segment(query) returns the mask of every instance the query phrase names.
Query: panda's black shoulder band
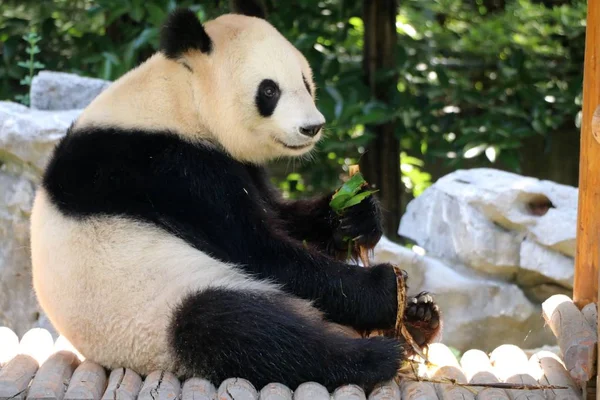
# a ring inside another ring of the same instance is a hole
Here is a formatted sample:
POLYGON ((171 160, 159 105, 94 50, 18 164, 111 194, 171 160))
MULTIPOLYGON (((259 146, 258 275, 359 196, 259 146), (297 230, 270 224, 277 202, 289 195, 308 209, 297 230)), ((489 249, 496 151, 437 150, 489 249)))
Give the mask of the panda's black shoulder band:
POLYGON ((160 48, 167 58, 176 59, 191 50, 197 50, 203 53, 210 53, 213 47, 212 42, 198 18, 194 12, 188 9, 177 9, 170 14, 162 28, 160 48))

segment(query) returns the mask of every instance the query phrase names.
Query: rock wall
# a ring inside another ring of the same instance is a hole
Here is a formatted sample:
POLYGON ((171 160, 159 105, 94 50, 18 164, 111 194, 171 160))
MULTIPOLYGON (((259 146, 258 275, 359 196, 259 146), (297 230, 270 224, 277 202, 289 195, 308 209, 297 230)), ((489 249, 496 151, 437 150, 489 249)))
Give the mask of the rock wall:
MULTIPOLYGON (((544 328, 539 304, 553 293, 570 293, 572 288, 577 198, 577 189, 489 169, 454 172, 443 178, 410 203, 398 232, 418 244, 427 255, 422 255, 383 238, 373 255, 376 260, 401 264, 408 270, 410 291, 428 290, 436 294, 445 317, 444 342, 460 349, 475 348, 490 350, 505 342, 532 348, 553 342, 551 332, 544 328)), ((34 78, 31 92, 32 108, 9 102, 0 102, 0 326, 5 325, 22 335, 31 327, 51 328, 35 300, 31 285, 28 222, 35 190, 52 149, 84 107, 107 86, 109 82, 66 74, 44 71, 34 78)))

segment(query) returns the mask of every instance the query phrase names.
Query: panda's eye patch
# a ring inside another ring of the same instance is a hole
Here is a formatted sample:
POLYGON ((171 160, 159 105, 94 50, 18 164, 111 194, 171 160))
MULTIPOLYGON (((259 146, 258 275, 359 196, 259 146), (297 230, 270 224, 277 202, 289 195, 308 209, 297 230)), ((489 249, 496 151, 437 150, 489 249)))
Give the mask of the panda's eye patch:
POLYGON ((255 101, 258 109, 260 113, 263 117, 267 117, 273 114, 276 107, 281 94, 280 89, 276 82, 270 79, 264 79, 259 85, 257 92, 255 101))

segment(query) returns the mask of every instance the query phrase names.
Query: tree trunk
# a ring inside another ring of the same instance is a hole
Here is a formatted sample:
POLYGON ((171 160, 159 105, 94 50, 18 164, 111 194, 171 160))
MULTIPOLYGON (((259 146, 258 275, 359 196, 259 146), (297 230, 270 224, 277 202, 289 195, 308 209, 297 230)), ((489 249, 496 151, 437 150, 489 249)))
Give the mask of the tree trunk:
MULTIPOLYGON (((377 74, 383 71, 389 72, 396 68, 395 51, 397 44, 396 20, 397 10, 397 0, 363 0, 364 37, 363 64, 364 76, 373 96, 382 102, 389 103, 396 88, 397 78, 396 74, 389 76, 384 79, 376 79, 377 74)), ((366 180, 379 190, 378 196, 381 201, 384 214, 384 233, 389 239, 394 240, 398 239, 397 232, 401 215, 401 195, 402 191, 400 169, 400 147, 399 140, 395 135, 395 123, 391 122, 383 125, 368 127, 376 134, 376 138, 370 143, 361 161, 361 168, 366 180)))

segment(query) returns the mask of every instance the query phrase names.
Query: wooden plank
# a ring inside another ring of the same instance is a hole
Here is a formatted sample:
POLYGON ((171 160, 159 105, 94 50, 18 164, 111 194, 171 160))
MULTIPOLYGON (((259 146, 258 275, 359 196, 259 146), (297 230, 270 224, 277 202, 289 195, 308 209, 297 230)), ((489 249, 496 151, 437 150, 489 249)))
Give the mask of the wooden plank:
POLYGON ((282 384, 278 383, 270 383, 265 386, 260 392, 259 396, 261 400, 292 400, 293 396, 293 392, 286 386, 282 384))
POLYGON ((217 391, 214 385, 210 381, 200 378, 191 378, 186 381, 183 386, 182 393, 182 400, 216 400, 217 396, 217 391))
MULTIPOLYGON (((446 346, 440 343, 432 343, 429 347, 427 355, 431 365, 427 367, 425 375, 435 380, 455 380, 460 383, 468 383, 463 371, 461 370, 460 365, 451 350, 446 346)), ((437 393, 437 397, 441 399, 474 399, 474 393, 465 388, 450 384, 445 384, 435 383, 434 387, 437 393)))
POLYGON ((323 386, 317 383, 313 382, 305 382, 298 386, 294 393, 294 400, 329 400, 330 396, 328 390, 323 386))
POLYGON ((593 330, 597 332, 598 330, 598 317, 597 306, 595 303, 591 303, 587 305, 581 310, 583 315, 585 319, 593 330))
POLYGON ((103 367, 89 360, 85 360, 76 368, 70 381, 69 387, 65 395, 65 400, 100 400, 106 387, 107 381, 106 373, 103 367))
MULTIPOLYGON (((519 390, 511 389, 507 391, 509 395, 512 400, 544 400, 544 392, 541 390, 519 390)), ((520 384, 536 385, 538 384, 537 380, 528 374, 515 374, 506 380, 507 383, 520 384)))
POLYGON ((545 390, 546 398, 550 399, 573 400, 579 400, 582 398, 579 393, 579 389, 566 370, 559 357, 554 353, 546 351, 540 351, 533 355, 529 361, 531 368, 533 374, 541 385, 552 385, 569 387, 566 389, 561 389, 545 390))
POLYGON ((600 237, 600 175, 600 143, 594 139, 592 126, 594 113, 600 103, 600 2, 588 0, 584 70, 583 93, 583 102, 580 147, 579 192, 578 202, 577 235, 573 297, 575 303, 581 310, 587 303, 598 303, 598 263, 600 259, 599 243, 600 237))
POLYGON ((67 351, 61 351, 51 355, 48 359, 39 369, 31 384, 27 398, 39 400, 61 400, 63 399, 74 371, 79 364, 79 358, 74 354, 67 351))
POLYGON ((26 393, 25 393, 39 366, 38 362, 31 356, 24 354, 19 354, 6 364, 0 371, 0 400, 6 400, 10 399, 15 400, 21 400, 25 399, 26 393))
POLYGON ((19 341, 18 337, 10 328, 6 327, 0 327, 0 368, 6 364, 18 354, 19 348, 19 341))
POLYGON ((254 386, 247 380, 240 378, 229 378, 222 382, 218 390, 218 400, 258 400, 258 393, 254 386))
POLYGON ((362 388, 356 385, 351 384, 349 385, 345 385, 337 388, 334 392, 332 396, 332 400, 366 400, 366 396, 362 388))
POLYGON ((438 398, 435 387, 432 383, 426 382, 410 381, 412 380, 403 379, 400 384, 401 396, 401 400, 434 400, 438 398))
MULTIPOLYGON (((439 399, 446 400, 475 400, 475 394, 470 390, 464 387, 457 386, 450 383, 446 384, 438 384, 435 385, 438 396, 439 399)), ((450 380, 459 383, 467 383, 466 377, 463 371, 458 366, 443 366, 435 372, 433 378, 436 380, 450 380)))
MULTIPOLYGON (((486 353, 480 350, 472 349, 464 353, 460 361, 461 366, 469 382, 473 384, 490 383, 497 383, 501 381, 494 375, 492 366, 489 358, 486 353)), ((472 389, 477 393, 476 400, 509 400, 509 397, 505 390, 498 388, 491 388, 473 387, 472 389)))
POLYGON ((26 332, 21 339, 19 347, 19 352, 33 357, 38 363, 38 365, 42 365, 53 352, 54 345, 54 341, 50 332, 45 329, 39 328, 34 328, 26 332))
POLYGON ((124 368, 120 368, 112 371, 109 377, 107 388, 101 400, 136 400, 137 396, 140 391, 142 384, 142 380, 138 374, 129 369, 124 368))
MULTIPOLYGON (((503 345, 498 347, 491 353, 490 360, 493 366, 494 370, 496 376, 507 383, 520 384, 529 384, 538 385, 537 380, 530 375, 530 370, 529 361, 523 350, 513 345, 503 345)), ((519 390, 511 389, 506 391, 512 400, 544 400, 543 391, 533 390, 519 390)))
POLYGON ((171 372, 165 371, 154 371, 147 376, 138 396, 138 400, 175 400, 179 397, 181 390, 181 386, 179 380, 171 372))
POLYGON ((386 383, 377 385, 371 392, 369 395, 368 400, 400 400, 401 396, 400 389, 398 385, 395 381, 391 381, 386 383))
POLYGON ((573 379, 580 385, 594 376, 595 372, 595 361, 597 349, 597 333, 591 328, 581 312, 567 296, 561 295, 554 295, 547 300, 542 304, 543 314, 546 321, 557 338, 558 344, 563 355, 563 359, 566 366, 573 379))

